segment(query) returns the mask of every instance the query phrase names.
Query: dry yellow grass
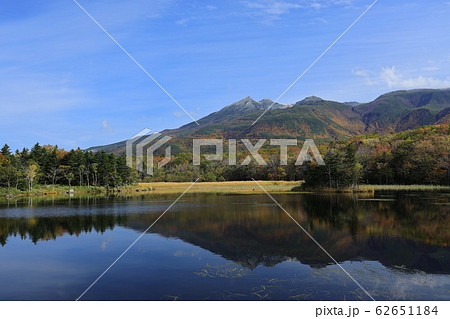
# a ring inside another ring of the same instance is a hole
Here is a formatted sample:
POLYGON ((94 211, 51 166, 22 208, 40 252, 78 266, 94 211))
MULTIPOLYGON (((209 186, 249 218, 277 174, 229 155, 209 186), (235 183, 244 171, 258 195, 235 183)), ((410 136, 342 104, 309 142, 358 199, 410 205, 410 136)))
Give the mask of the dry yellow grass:
MULTIPOLYGON (((192 186, 189 192, 194 193, 237 193, 242 194, 263 193, 263 190, 253 181, 235 181, 231 182, 198 182, 192 186)), ((186 182, 181 183, 163 182, 155 182, 153 183, 138 183, 141 188, 147 189, 153 193, 176 193, 185 191, 192 183, 186 182)), ((257 182, 269 192, 290 192, 292 188, 301 184, 301 182, 297 181, 290 182, 284 181, 259 181, 257 182)))

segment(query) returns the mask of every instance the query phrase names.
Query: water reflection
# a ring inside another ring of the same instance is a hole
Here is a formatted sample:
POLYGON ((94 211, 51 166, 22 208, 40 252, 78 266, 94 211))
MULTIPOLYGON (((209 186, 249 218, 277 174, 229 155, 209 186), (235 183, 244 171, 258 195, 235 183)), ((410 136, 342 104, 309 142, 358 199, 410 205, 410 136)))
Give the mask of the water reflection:
MULTIPOLYGON (((277 195, 277 201, 317 239, 338 262, 368 260, 380 261, 383 265, 403 271, 419 270, 429 273, 450 274, 450 251, 448 247, 450 236, 448 227, 450 219, 448 202, 449 194, 393 195, 379 194, 376 198, 360 196, 330 195, 277 195)), ((283 213, 265 195, 235 196, 197 194, 187 196, 158 222, 150 231, 168 238, 177 238, 219 255, 248 269, 253 269, 260 265, 272 267, 284 261, 295 260, 315 268, 322 268, 330 264, 329 258, 283 213)), ((92 232, 101 233, 119 226, 141 232, 149 226, 170 203, 173 196, 156 196, 147 195, 137 198, 78 198, 69 200, 57 198, 50 201, 33 201, 22 200, 2 203, 0 211, 0 245, 7 246, 11 236, 31 241, 37 245, 41 241, 55 240, 64 235, 78 235, 92 232)))

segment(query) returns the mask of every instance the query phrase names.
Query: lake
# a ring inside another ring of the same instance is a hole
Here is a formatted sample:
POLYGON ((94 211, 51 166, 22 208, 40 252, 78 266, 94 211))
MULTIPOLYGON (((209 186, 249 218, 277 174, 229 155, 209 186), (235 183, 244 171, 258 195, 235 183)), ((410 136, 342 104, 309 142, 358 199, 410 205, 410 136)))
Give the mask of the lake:
MULTIPOLYGON (((268 196, 263 194, 247 195, 188 194, 183 197, 83 296, 82 300, 371 300, 268 196)), ((450 205, 450 194, 430 193, 378 193, 374 195, 275 194, 275 198, 329 253, 354 278, 377 300, 450 300, 450 205)), ((132 197, 24 198, 0 201, 0 300, 75 300, 173 201, 178 195, 141 195, 132 197)))

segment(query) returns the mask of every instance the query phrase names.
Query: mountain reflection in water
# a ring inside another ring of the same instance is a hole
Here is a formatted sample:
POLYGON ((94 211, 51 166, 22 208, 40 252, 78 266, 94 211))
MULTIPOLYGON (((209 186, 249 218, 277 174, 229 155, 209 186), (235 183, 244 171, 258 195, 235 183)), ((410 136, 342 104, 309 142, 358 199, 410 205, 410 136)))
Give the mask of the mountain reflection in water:
MULTIPOLYGON (((282 206, 339 262, 365 260, 378 261, 386 266, 404 270, 419 270, 427 273, 450 274, 450 251, 448 245, 450 240, 448 194, 427 194, 379 195, 375 198, 362 196, 334 195, 289 195, 276 195, 282 206)), ((219 195, 195 194, 187 195, 152 228, 151 232, 170 238, 177 238, 202 248, 249 269, 259 266, 272 267, 284 261, 296 260, 315 268, 321 268, 331 264, 331 260, 265 195, 219 195)), ((136 198, 86 198, 28 203, 24 200, 2 202, 0 208, 0 244, 6 246, 11 236, 18 236, 24 240, 29 240, 38 245, 42 241, 52 240, 65 235, 77 235, 93 232, 103 233, 118 226, 142 232, 146 229, 169 203, 172 196, 143 196, 136 198)))

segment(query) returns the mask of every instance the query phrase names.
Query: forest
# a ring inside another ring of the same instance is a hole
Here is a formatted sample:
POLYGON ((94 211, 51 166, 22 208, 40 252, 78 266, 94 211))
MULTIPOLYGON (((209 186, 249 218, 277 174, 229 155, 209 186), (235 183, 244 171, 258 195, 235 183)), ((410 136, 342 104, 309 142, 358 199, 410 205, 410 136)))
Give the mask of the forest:
POLYGON ((335 188, 353 186, 361 184, 402 185, 420 184, 450 186, 450 136, 449 125, 432 125, 402 132, 380 135, 376 134, 360 136, 349 140, 333 142, 328 145, 324 158, 326 165, 320 166, 310 163, 304 173, 305 186, 335 188))
POLYGON ((117 156, 103 152, 95 153, 83 151, 79 149, 75 150, 67 151, 51 145, 41 145, 37 142, 29 151, 26 147, 21 151, 16 150, 14 154, 11 152, 10 147, 6 144, 0 149, 0 186, 22 190, 32 191, 35 184, 54 185, 58 184, 72 186, 102 186, 108 188, 115 187, 132 183, 136 181, 136 177, 133 170, 126 166, 126 160, 125 155, 117 156))
MULTIPOLYGON (((140 182, 187 182, 195 180, 217 182, 223 181, 262 180, 305 180, 304 187, 319 188, 331 188, 356 187, 361 184, 404 185, 418 184, 439 185, 450 185, 450 125, 432 125, 398 133, 365 135, 345 140, 337 140, 325 145, 318 145, 326 165, 320 166, 312 161, 301 166, 295 165, 296 157, 293 152, 286 165, 280 165, 278 148, 261 149, 260 153, 268 165, 258 166, 254 160, 248 165, 238 165, 230 166, 226 157, 221 161, 207 161, 202 158, 201 165, 193 165, 191 153, 181 153, 173 156, 169 164, 160 169, 155 167, 153 176, 144 175, 126 166, 125 154, 117 156, 103 151, 94 153, 78 149, 67 151, 56 146, 35 144, 30 150, 25 148, 21 151, 12 152, 9 146, 5 144, 0 151, 0 187, 27 191, 31 191, 34 185, 102 186, 108 189, 140 182)), ((237 158, 244 159, 249 154, 239 153, 237 158)))

